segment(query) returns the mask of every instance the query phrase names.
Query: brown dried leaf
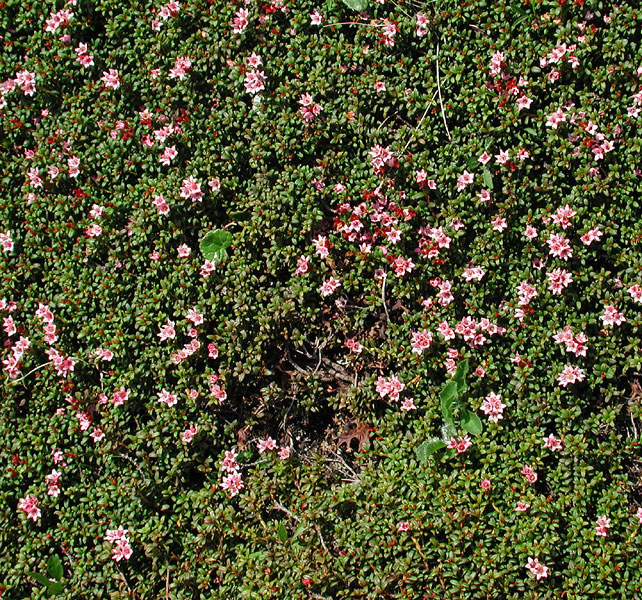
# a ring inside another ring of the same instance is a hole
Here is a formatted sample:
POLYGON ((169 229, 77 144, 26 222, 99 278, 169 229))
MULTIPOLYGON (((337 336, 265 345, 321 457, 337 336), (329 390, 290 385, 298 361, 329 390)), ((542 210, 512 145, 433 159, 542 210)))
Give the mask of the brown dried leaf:
POLYGON ((369 444, 369 433, 371 429, 364 423, 360 421, 352 421, 347 424, 347 429, 343 434, 339 435, 337 443, 337 450, 344 444, 346 444, 346 449, 348 452, 352 451, 351 444, 353 439, 357 439, 358 448, 360 451, 364 444, 369 444))

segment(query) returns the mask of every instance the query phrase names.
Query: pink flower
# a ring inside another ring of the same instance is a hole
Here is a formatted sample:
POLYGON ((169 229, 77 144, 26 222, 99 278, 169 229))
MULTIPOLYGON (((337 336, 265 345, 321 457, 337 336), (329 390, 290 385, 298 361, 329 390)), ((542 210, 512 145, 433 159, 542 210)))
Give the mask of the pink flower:
POLYGON ((132 554, 132 550, 127 539, 121 539, 116 541, 115 546, 112 550, 112 559, 117 562, 123 559, 128 560, 132 554))
POLYGON ((310 14, 310 23, 313 25, 319 25, 321 24, 323 20, 323 16, 319 11, 315 9, 315 11, 311 13, 310 14))
POLYGON ((481 410, 487 415, 489 416, 489 421, 495 423, 503 418, 503 411, 506 406, 501 400, 501 395, 491 392, 484 400, 481 406, 481 410))
POLYGON ((525 478, 528 483, 534 483, 539 479, 537 474, 530 465, 524 465, 520 472, 525 478))
POLYGON ((236 496, 240 490, 244 488, 244 483, 243 483, 241 474, 237 472, 233 472, 225 476, 224 476, 220 485, 221 488, 229 491, 231 497, 236 496))
POLYGON ((562 258, 563 260, 567 260, 574 255, 570 246, 569 240, 562 235, 552 234, 547 241, 549 248, 549 254, 562 258))
POLYGON ((641 525, 642 523, 642 507, 639 507, 636 514, 634 515, 639 521, 641 525))
POLYGON ((410 530, 410 523, 405 521, 404 521, 397 523, 397 528, 399 532, 406 532, 410 530))
POLYGON ((309 271, 309 260, 307 256, 301 255, 297 260, 297 268, 294 273, 295 276, 301 276, 309 271))
POLYGON ((191 253, 191 251, 190 247, 185 244, 182 244, 182 245, 178 247, 177 252, 179 257, 184 258, 188 257, 191 253))
POLYGON ((182 185, 180 191, 180 197, 186 199, 190 199, 194 202, 201 202, 204 194, 201 190, 201 183, 197 182, 193 176, 190 176, 182 181, 182 185))
POLYGON ((330 277, 330 280, 324 281, 320 289, 321 294, 325 297, 330 295, 334 293, 338 287, 340 287, 341 283, 333 277, 330 277))
POLYGON ((490 490, 492 486, 490 479, 486 478, 484 478, 480 483, 480 485, 483 491, 486 492, 490 491, 490 490))
POLYGON ((41 512, 38 506, 38 499, 34 496, 27 496, 19 500, 18 505, 18 509, 23 511, 27 516, 27 518, 33 520, 34 522, 41 517, 41 512))
POLYGON ((0 232, 0 244, 4 252, 11 252, 14 248, 14 243, 12 239, 9 231, 5 232, 0 232))
POLYGON ((244 8, 239 8, 235 15, 233 19, 233 25, 232 29, 233 33, 242 33, 245 29, 248 26, 249 22, 247 18, 249 14, 249 10, 244 8))
POLYGON ((557 268, 546 274, 549 281, 548 289, 554 294, 561 294, 562 290, 569 286, 573 279, 572 274, 566 270, 557 268))
POLYGON ((176 335, 175 327, 175 323, 168 319, 166 324, 161 327, 160 332, 156 335, 163 341, 167 339, 174 339, 176 335))
POLYGON ((566 365, 563 370, 558 377, 558 382, 561 387, 566 387, 569 385, 579 381, 580 382, 585 379, 585 374, 583 370, 578 367, 574 367, 570 365, 566 365))
POLYGON ((174 394, 172 394, 165 389, 162 389, 162 391, 157 393, 158 401, 165 404, 169 407, 174 406, 177 402, 177 396, 174 394))
POLYGON ((525 228, 524 235, 524 236, 530 239, 534 239, 538 235, 537 231, 533 226, 529 225, 525 228))
POLYGON ((279 450, 278 455, 279 459, 283 461, 283 460, 287 460, 290 456, 291 454, 291 450, 290 448, 286 446, 282 446, 279 450))
POLYGON ((94 428, 94 429, 90 435, 95 444, 101 440, 106 436, 101 428, 94 428))
POLYGON ((470 437, 467 434, 463 437, 460 436, 458 440, 454 437, 451 437, 447 444, 447 448, 452 449, 456 449, 457 453, 462 453, 466 451, 472 444, 470 437))
POLYGON ((121 386, 121 388, 112 394, 112 401, 114 406, 119 406, 124 404, 128 400, 129 396, 129 392, 125 388, 121 386))
POLYGON ((623 314, 619 312, 617 308, 613 305, 606 305, 605 307, 604 314, 600 316, 600 318, 605 326, 615 325, 619 325, 627 320, 626 319, 623 314))
POLYGON ((536 581, 542 578, 546 578, 548 574, 548 568, 541 564, 537 558, 533 559, 534 558, 528 557, 528 563, 524 566, 536 577, 536 581))
POLYGON ((547 437, 543 438, 544 446, 552 451, 556 451, 562 449, 562 442, 553 435, 555 434, 551 434, 547 437))
POLYGON ((461 191, 467 186, 474 182, 474 174, 464 170, 464 173, 458 177, 457 184, 457 191, 461 191))
POLYGON ((184 430, 181 434, 181 440, 185 443, 190 443, 199 430, 196 424, 191 424, 188 429, 184 430))
POLYGON ((264 453, 268 450, 276 450, 276 441, 270 437, 269 437, 264 440, 259 440, 257 443, 257 448, 260 454, 264 453))
POLYGON ((531 506, 530 504, 519 501, 518 501, 516 505, 515 511, 518 512, 526 512, 531 506))
POLYGON ((105 84, 105 86, 110 88, 117 89, 120 85, 120 79, 118 71, 110 68, 109 71, 104 71, 101 79, 105 84))
POLYGON ((400 405, 401 410, 408 411, 413 410, 417 410, 417 408, 414 403, 414 399, 412 398, 406 398, 401 401, 401 407, 400 405))
POLYGON ((208 354, 209 358, 216 359, 219 355, 219 351, 215 344, 211 343, 209 344, 208 345, 208 354))
POLYGON ((634 301, 638 303, 642 303, 642 286, 638 284, 635 284, 628 288, 628 291, 634 301))
POLYGON ((256 94, 264 89, 265 73, 261 71, 255 69, 246 72, 245 75, 244 85, 247 92, 252 94, 256 94))
POLYGON ((175 145, 165 147, 163 153, 158 161, 165 166, 169 165, 173 159, 178 155, 175 145))
POLYGON ((599 517, 598 517, 595 528, 595 536, 607 537, 608 531, 611 527, 611 520, 604 515, 599 517))
POLYGON ((492 157, 488 152, 484 150, 484 152, 479 156, 477 160, 483 165, 486 165, 492 158, 492 157))
POLYGON ((421 331, 412 333, 412 340, 411 344, 412 348, 412 353, 420 355, 427 349, 431 346, 433 339, 432 333, 426 330, 421 331))

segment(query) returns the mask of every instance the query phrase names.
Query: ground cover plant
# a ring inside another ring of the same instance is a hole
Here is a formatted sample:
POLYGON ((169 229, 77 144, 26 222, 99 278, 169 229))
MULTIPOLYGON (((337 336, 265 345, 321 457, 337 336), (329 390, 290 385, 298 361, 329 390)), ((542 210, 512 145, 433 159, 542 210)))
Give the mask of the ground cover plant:
POLYGON ((641 197, 642 13, 635 1, 470 0, 181 1, 157 2, 0 1, 0 110, 2 161, 0 173, 0 387, 0 598, 333 598, 454 598, 543 599, 636 598, 642 594, 642 514, 641 197))

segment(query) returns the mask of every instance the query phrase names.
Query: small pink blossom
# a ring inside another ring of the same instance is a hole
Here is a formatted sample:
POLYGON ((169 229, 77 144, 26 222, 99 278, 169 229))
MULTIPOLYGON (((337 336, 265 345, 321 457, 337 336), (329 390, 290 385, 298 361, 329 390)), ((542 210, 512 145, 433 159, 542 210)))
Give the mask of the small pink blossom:
POLYGON ((190 443, 198 431, 198 426, 192 423, 188 428, 181 433, 181 440, 185 443, 190 443))
POLYGON ((264 453, 268 450, 276 450, 276 441, 270 437, 269 437, 264 440, 259 440, 257 443, 257 448, 260 454, 264 453))
POLYGON ((105 86, 110 88, 117 89, 120 85, 120 77, 118 71, 115 69, 110 68, 109 71, 104 71, 101 79, 105 84, 105 86))
POLYGON ((544 446, 552 451, 556 451, 562 449, 562 444, 561 440, 557 439, 554 434, 551 434, 547 437, 543 438, 544 446))
POLYGON ((526 565, 525 566, 536 578, 537 581, 542 578, 546 578, 548 575, 548 567, 541 564, 537 558, 533 559, 534 558, 529 557, 526 565))
POLYGON ((27 518, 36 521, 41 517, 41 511, 38 507, 38 501, 37 497, 28 495, 24 498, 20 499, 18 503, 18 509, 23 511, 26 514, 27 518))

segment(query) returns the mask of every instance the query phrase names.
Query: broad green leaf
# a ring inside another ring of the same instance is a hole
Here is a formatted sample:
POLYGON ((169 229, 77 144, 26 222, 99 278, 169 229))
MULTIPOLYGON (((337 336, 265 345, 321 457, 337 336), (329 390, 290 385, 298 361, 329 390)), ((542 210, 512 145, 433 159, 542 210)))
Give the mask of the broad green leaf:
POLYGON ((489 170, 489 169, 485 168, 483 172, 483 180, 485 184, 488 188, 493 188, 493 182, 492 175, 489 170))
POLYGON ((47 565, 47 572, 49 576, 57 581, 61 581, 63 574, 63 567, 61 561, 59 557, 54 555, 49 558, 47 565))
POLYGON ((457 398, 457 383, 453 381, 449 381, 444 387, 441 392, 440 397, 443 417, 446 422, 452 423, 454 408, 458 405, 457 398))
POLYGON ((481 434, 483 430, 483 426, 481 421, 477 415, 473 412, 467 409, 461 410, 462 416, 460 423, 463 428, 467 431, 473 435, 477 435, 481 434))
POLYGON ((51 595, 57 595, 63 593, 64 589, 64 585, 60 582, 49 582, 48 586, 47 587, 48 593, 51 595))
POLYGON ((360 12, 365 10, 367 8, 368 4, 367 0, 343 0, 344 4, 353 10, 360 12))
POLYGON ((430 456, 437 451, 445 447, 446 445, 445 443, 438 439, 435 438, 422 443, 416 448, 417 457, 420 463, 425 463, 430 456))
POLYGON ((283 544, 287 541, 288 537, 287 531, 282 523, 279 523, 279 524, 277 528, 277 532, 279 539, 283 544))
POLYGON ((463 360, 457 367, 455 375, 453 377, 453 381, 455 381, 457 385, 457 389, 458 395, 462 395, 462 393, 466 387, 465 379, 469 368, 468 360, 463 360))
POLYGON ((232 234, 224 230, 209 231, 200 241, 200 248, 202 253, 206 260, 221 262, 227 255, 226 248, 230 246, 232 242, 232 234))
POLYGON ((48 587, 52 582, 43 575, 40 574, 35 572, 29 571, 27 571, 27 575, 29 576, 41 584, 48 587))
POLYGON ((293 538, 298 538, 299 535, 305 531, 306 527, 304 524, 302 524, 298 526, 293 535, 293 538))

